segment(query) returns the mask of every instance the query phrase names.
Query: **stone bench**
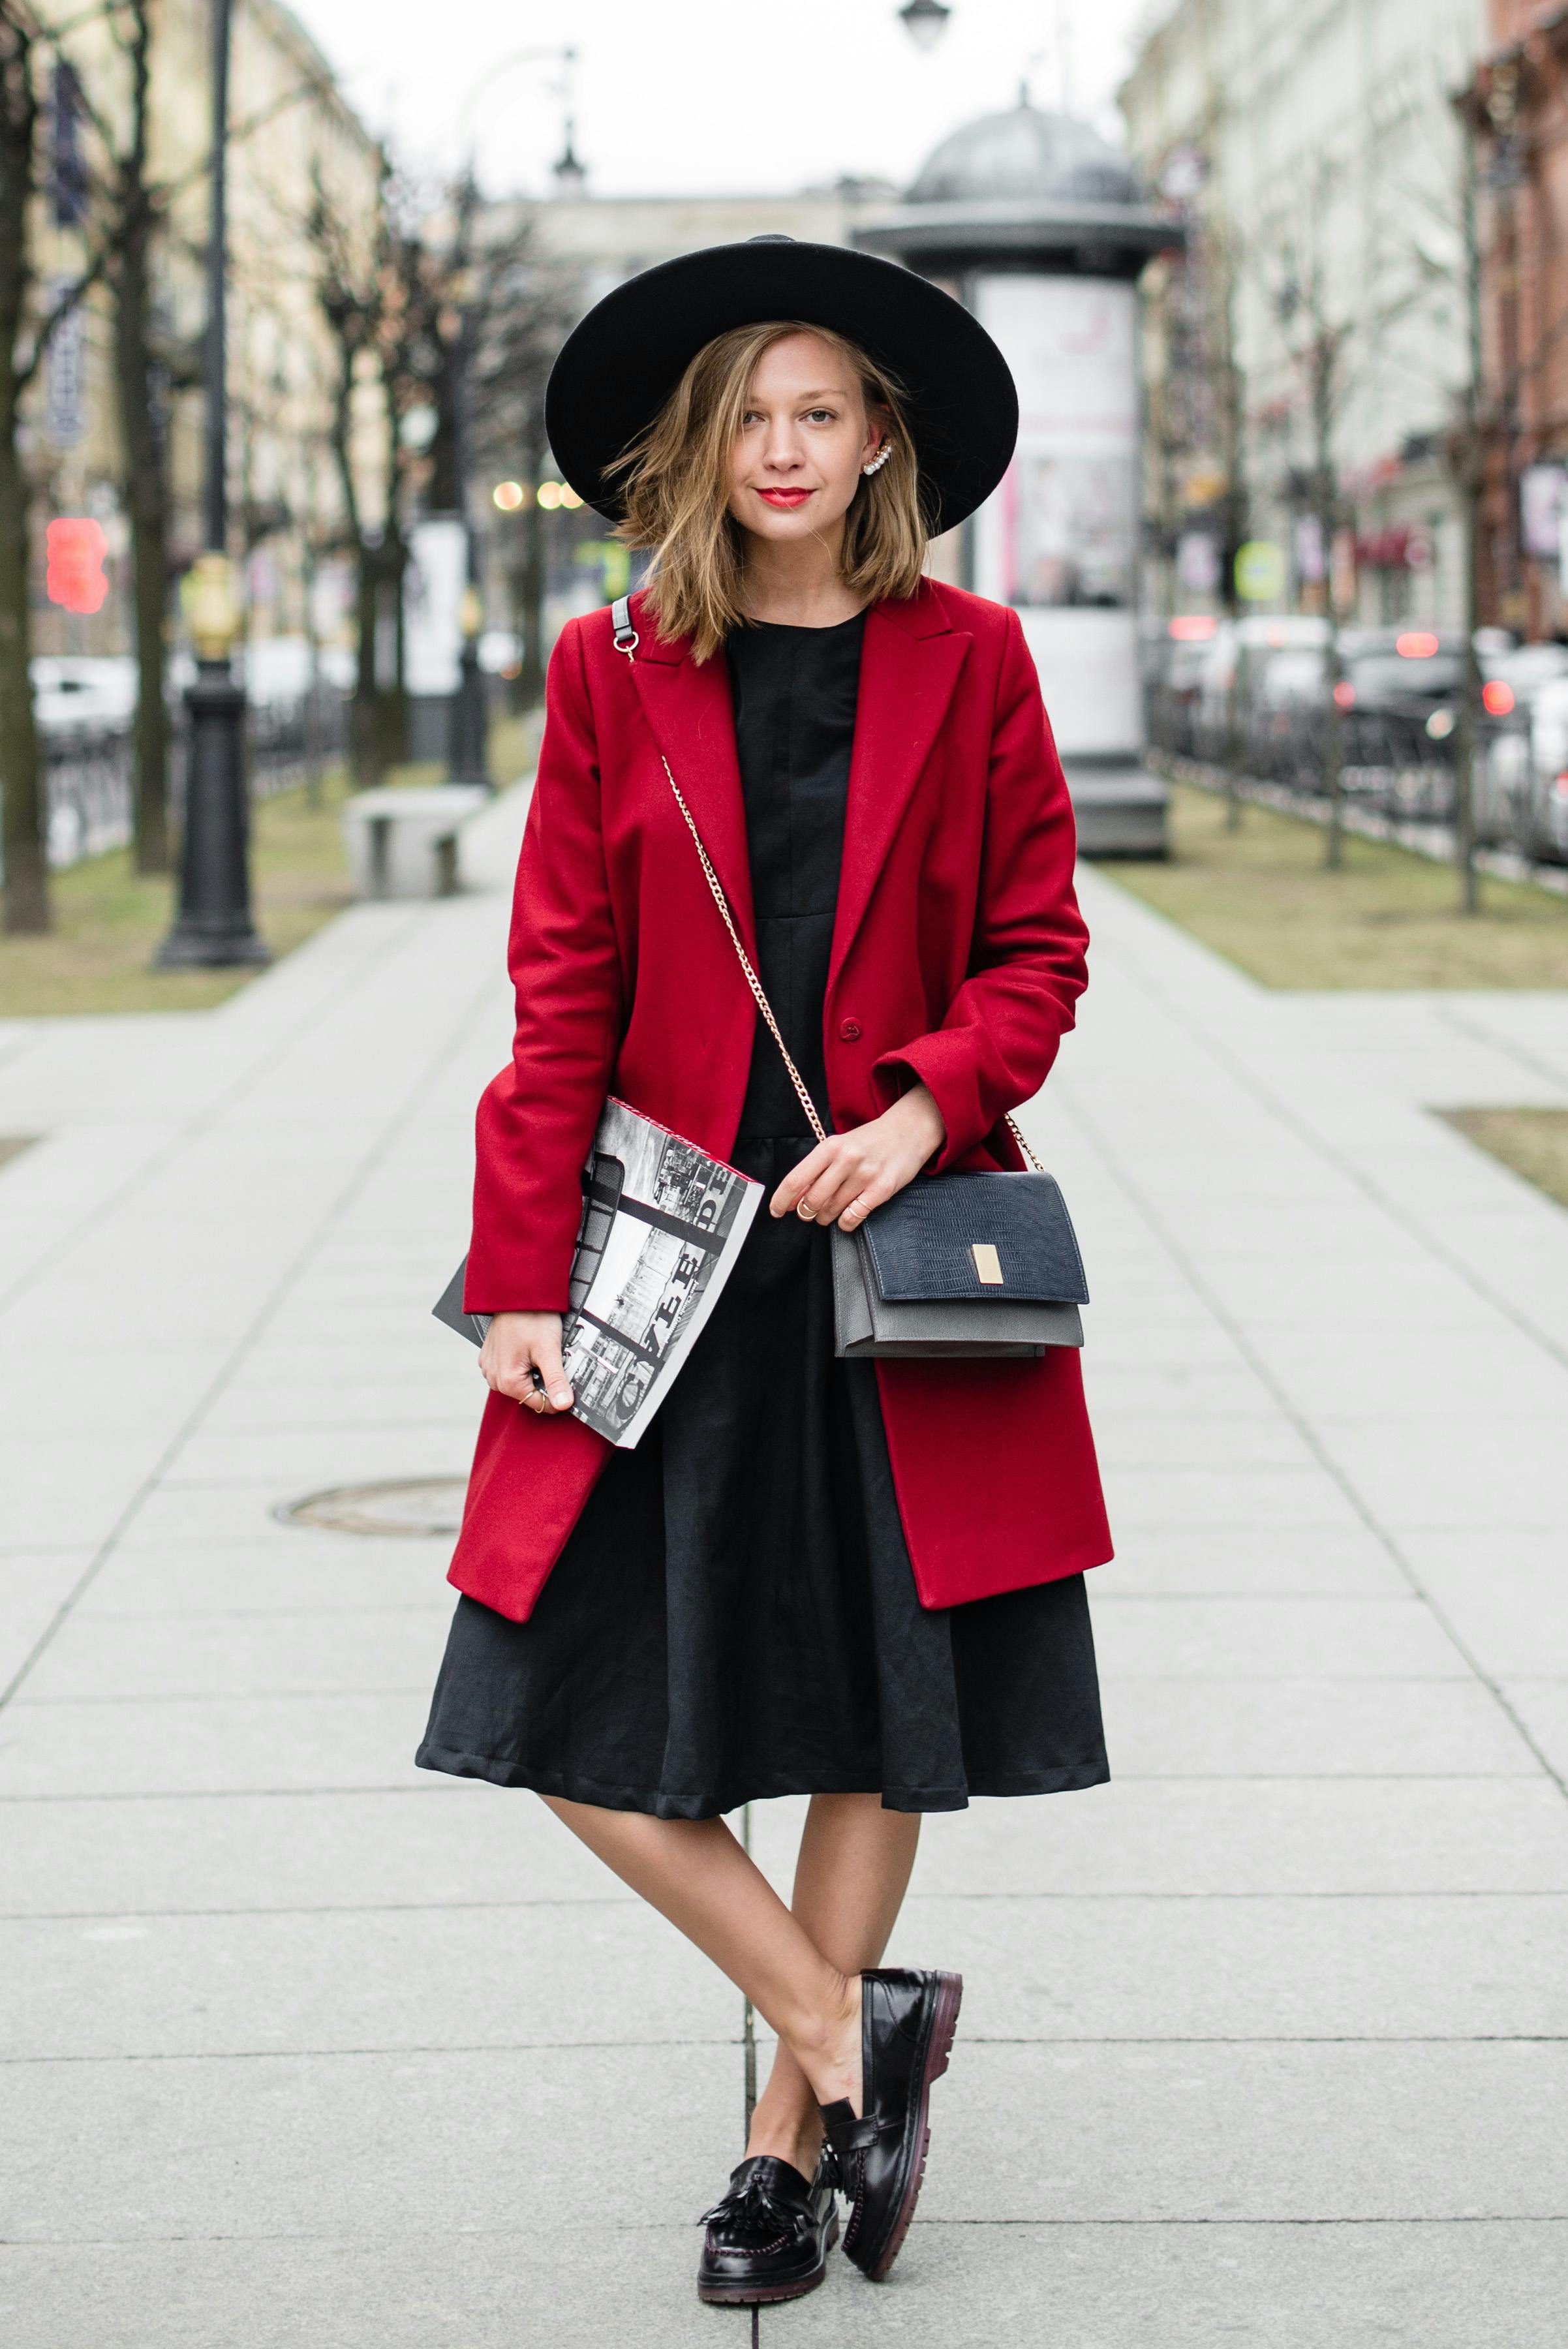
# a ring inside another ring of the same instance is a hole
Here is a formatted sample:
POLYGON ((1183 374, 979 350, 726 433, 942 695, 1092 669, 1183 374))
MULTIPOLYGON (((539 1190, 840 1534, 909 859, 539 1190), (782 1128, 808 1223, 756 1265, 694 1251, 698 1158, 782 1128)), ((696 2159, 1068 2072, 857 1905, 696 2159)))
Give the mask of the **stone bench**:
POLYGON ((458 844, 461 830, 493 797, 482 785, 453 784, 421 788, 375 788, 353 795, 342 810, 345 837, 355 895, 370 900, 428 898, 451 895, 458 886, 458 844))

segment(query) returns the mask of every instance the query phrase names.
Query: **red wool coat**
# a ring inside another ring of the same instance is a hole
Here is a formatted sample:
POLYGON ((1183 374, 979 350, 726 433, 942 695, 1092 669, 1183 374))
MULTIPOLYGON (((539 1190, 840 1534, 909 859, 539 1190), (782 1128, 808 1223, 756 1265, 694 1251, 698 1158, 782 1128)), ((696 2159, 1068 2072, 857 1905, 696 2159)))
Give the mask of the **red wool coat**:
MULTIPOLYGON (((579 1176, 607 1091, 721 1157, 732 1151, 746 1088, 756 1012, 659 761, 666 755, 710 852, 749 953, 755 953, 743 803, 724 661, 698 665, 643 617, 635 661, 615 651, 607 609, 568 624, 550 664, 546 728, 517 877, 509 961, 518 999, 514 1054, 479 1105, 474 1221, 464 1302, 472 1311, 564 1309, 579 1212, 579 1176)), ((841 1132, 878 1113, 914 1081, 928 1084, 947 1123, 938 1170, 1019 1164, 1002 1119, 1043 1083, 1085 982, 1085 930, 1074 898, 1072 810, 1016 615, 929 581, 910 601, 877 605, 867 614, 824 1030, 832 1123, 841 1132)), ((1065 1576, 1105 1561, 1111 1550, 1075 1350, 1053 1348, 1041 1361, 880 1361, 877 1367, 894 1481, 920 1600, 939 1608, 1065 1576)), ((513 1619, 526 1619, 612 1447, 575 1417, 541 1419, 493 1392, 483 1415, 451 1581, 513 1619)))

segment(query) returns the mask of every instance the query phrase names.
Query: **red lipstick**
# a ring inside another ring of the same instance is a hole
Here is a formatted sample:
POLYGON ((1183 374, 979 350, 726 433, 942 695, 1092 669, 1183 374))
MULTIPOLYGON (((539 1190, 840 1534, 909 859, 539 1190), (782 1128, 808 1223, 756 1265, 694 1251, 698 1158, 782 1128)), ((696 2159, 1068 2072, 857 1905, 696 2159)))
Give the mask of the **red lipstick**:
POLYGON ((808 489, 773 488, 758 490, 757 494, 768 503, 783 509, 793 509, 804 503, 813 492, 808 489))

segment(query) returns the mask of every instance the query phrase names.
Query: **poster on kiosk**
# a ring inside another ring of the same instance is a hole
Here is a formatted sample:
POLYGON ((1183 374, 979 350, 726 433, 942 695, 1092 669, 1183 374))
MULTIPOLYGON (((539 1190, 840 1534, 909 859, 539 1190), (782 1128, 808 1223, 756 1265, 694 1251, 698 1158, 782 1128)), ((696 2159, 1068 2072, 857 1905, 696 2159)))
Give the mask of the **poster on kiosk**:
POLYGON ((1142 739, 1137 626, 1138 406, 1135 289, 1130 283, 1086 276, 1019 272, 980 274, 972 295, 977 315, 1009 360, 1019 389, 1022 419, 1016 454, 1002 482, 975 519, 975 585, 979 592, 1018 609, 1064 758, 1137 759, 1142 739))

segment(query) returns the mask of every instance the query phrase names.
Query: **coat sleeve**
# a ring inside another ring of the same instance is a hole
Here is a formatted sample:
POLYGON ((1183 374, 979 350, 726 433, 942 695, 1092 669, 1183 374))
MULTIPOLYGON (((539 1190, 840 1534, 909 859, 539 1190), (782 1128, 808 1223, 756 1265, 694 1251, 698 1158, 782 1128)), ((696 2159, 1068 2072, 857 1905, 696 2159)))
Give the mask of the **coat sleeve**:
POLYGON ((517 1000, 513 1059, 481 1098, 477 1117, 473 1226, 464 1291, 465 1310, 564 1311, 581 1208, 580 1175, 601 1111, 622 1025, 622 988, 602 841, 597 752, 578 625, 565 629, 550 661, 545 727, 515 883, 508 960, 517 1000))
POLYGON ((945 1119, 946 1141, 934 1164, 938 1172, 952 1166, 985 1140, 1007 1112, 1033 1095, 1048 1073, 1086 980, 1086 931, 1073 888, 1076 834, 1069 793, 1044 712, 1036 672, 1016 614, 1010 611, 993 720, 979 896, 968 971, 940 1027, 876 1062, 873 1080, 885 1107, 914 1081, 926 1083, 945 1119))

